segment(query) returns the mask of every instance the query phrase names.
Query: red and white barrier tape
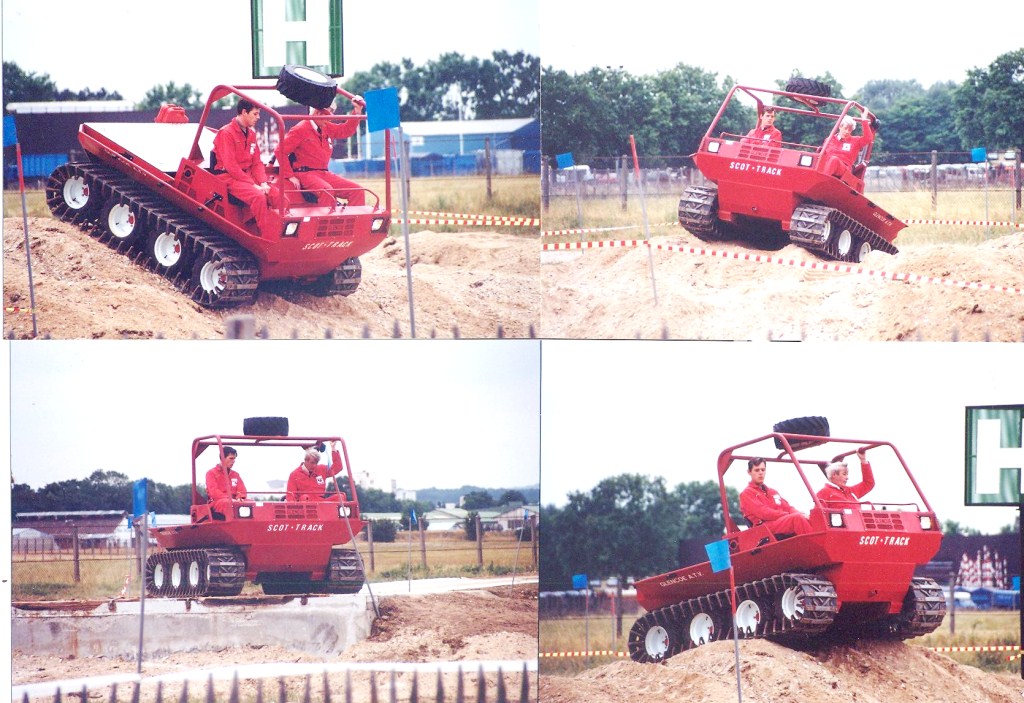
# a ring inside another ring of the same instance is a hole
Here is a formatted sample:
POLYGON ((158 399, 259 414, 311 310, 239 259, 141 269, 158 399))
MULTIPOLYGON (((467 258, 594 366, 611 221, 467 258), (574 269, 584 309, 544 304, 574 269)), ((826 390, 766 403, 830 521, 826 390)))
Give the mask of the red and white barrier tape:
POLYGON ((4 310, 5 313, 22 314, 30 314, 34 311, 30 308, 12 307, 5 307, 4 310))
POLYGON ((998 652, 1007 651, 1011 651, 1016 652, 1021 650, 1021 645, 988 645, 986 646, 954 646, 932 647, 931 649, 936 652, 948 653, 949 652, 987 652, 994 651, 998 652))
MULTIPOLYGON (((409 224, 463 224, 505 226, 540 226, 540 220, 536 218, 472 214, 468 213, 451 213, 427 211, 409 211, 408 215, 415 215, 426 216, 426 218, 409 218, 409 224)), ((400 215, 401 211, 393 211, 393 215, 400 215)), ((402 222, 401 218, 394 218, 394 222, 402 222)))
POLYGON ((620 652, 612 650, 594 650, 588 651, 585 650, 581 651, 557 652, 544 652, 538 653, 538 658, 565 658, 572 657, 601 656, 628 657, 628 652, 620 652))
MULTIPOLYGON (((643 225, 628 225, 615 227, 597 228, 568 229, 547 231, 541 231, 541 237, 552 236, 559 236, 616 231, 631 229, 639 229, 643 225)), ((670 222, 668 223, 661 223, 650 225, 650 227, 669 227, 678 226, 678 222, 670 222)))
POLYGON ((956 220, 915 219, 904 220, 907 225, 919 224, 932 225, 957 225, 980 226, 1024 228, 1024 223, 1018 223, 1003 221, 956 220))
MULTIPOLYGON (((931 283, 953 287, 969 289, 988 290, 1015 294, 1024 294, 1024 289, 984 283, 964 281, 905 273, 893 273, 844 264, 783 258, 768 255, 700 248, 666 244, 650 244, 657 250, 685 253, 759 263, 770 263, 791 267, 875 276, 880 278, 913 283, 931 283)), ((609 241, 554 243, 543 243, 542 250, 549 251, 580 249, 627 248, 645 246, 649 244, 641 240, 613 240, 609 241)))
MULTIPOLYGON (((595 656, 629 657, 628 652, 621 652, 613 650, 575 650, 577 651, 554 652, 538 652, 538 658, 563 658, 595 656)), ((1022 649, 1020 645, 991 645, 989 646, 961 646, 929 647, 933 651, 942 653, 957 652, 997 652, 1010 651, 1017 652, 1022 649)), ((1021 656, 1017 653, 1013 658, 1021 656)))

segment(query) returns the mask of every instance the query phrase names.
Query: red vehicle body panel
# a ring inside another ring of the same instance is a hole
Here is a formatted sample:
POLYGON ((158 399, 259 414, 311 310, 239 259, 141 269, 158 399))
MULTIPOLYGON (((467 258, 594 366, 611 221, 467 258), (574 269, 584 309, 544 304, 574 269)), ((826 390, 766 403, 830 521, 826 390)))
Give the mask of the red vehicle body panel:
MULTIPOLYGON (((863 180, 850 173, 844 174, 842 179, 825 174, 820 156, 824 144, 803 144, 784 142, 776 147, 744 140, 742 135, 719 131, 719 124, 731 102, 737 94, 747 95, 761 104, 772 97, 793 97, 797 94, 735 85, 730 91, 702 141, 694 161, 704 176, 718 185, 719 218, 733 223, 740 216, 779 222, 783 230, 789 231, 793 210, 803 202, 810 201, 834 205, 891 243, 906 225, 863 195, 863 180)), ((812 110, 776 107, 780 111, 838 121, 844 115, 868 114, 866 108, 853 101, 818 97, 818 106, 812 110), (818 107, 832 105, 841 110, 838 114, 823 113, 818 107)))
POLYGON ((344 441, 339 437, 257 437, 214 435, 194 439, 193 449, 191 524, 150 528, 150 533, 164 549, 197 548, 223 545, 240 547, 246 559, 246 578, 251 581, 260 573, 310 573, 313 580, 322 580, 333 546, 349 543, 366 525, 360 514, 356 489, 344 441), (250 499, 233 502, 233 511, 222 520, 214 520, 209 505, 198 489, 198 481, 205 479, 205 470, 198 470, 196 461, 205 449, 229 444, 236 447, 253 446, 304 446, 331 441, 338 441, 345 469, 337 478, 347 475, 351 492, 343 501, 305 502, 269 500, 282 497, 282 493, 255 496, 250 492, 250 499), (251 509, 251 517, 240 517, 240 508, 251 509))
MULTIPOLYGON (((266 85, 236 86, 219 85, 211 93, 199 123, 89 123, 81 125, 78 138, 84 149, 98 160, 113 167, 250 250, 259 262, 261 279, 314 278, 333 270, 346 260, 368 252, 387 238, 390 221, 390 168, 385 172, 386 192, 384 202, 374 193, 365 189, 367 205, 336 208, 306 202, 299 191, 283 194, 283 181, 276 180, 277 166, 265 167, 285 207, 269 209, 265 232, 260 232, 245 205, 236 204, 228 197, 226 181, 209 171, 209 147, 217 130, 206 125, 213 104, 231 94, 250 100, 261 110, 261 119, 268 117, 276 123, 279 136, 285 133, 287 123, 311 118, 307 115, 284 115, 242 92, 273 89, 266 85), (173 142, 179 152, 173 164, 166 163, 167 142, 173 142), (285 226, 292 223, 298 226, 294 234, 285 234, 285 226), (119 134, 131 137, 131 144, 118 142, 119 134), (383 221, 374 232, 374 221, 383 221)), ((365 116, 338 115, 333 118, 365 120, 365 116)), ((385 131, 385 147, 390 149, 390 135, 385 131)), ((352 96, 339 88, 339 94, 352 96)))
MULTIPOLYGON (((834 583, 839 605, 869 604, 892 615, 900 611, 916 566, 927 563, 939 550, 941 539, 938 521, 897 449, 887 442, 830 438, 830 444, 848 445, 825 459, 799 459, 796 452, 808 452, 812 449, 793 450, 789 442, 810 437, 775 433, 727 449, 719 456, 719 477, 726 524, 724 539, 728 541, 736 584, 767 578, 783 571, 818 574, 834 583), (814 532, 777 540, 764 524, 741 530, 729 512, 724 474, 738 462, 745 466, 747 459, 762 455, 740 451, 771 438, 781 438, 785 448, 777 457, 765 457, 770 462, 789 464, 798 472, 815 504, 808 515, 814 532), (881 503, 877 501, 823 505, 817 498, 803 468, 844 460, 856 452, 856 447, 891 449, 917 494, 914 503, 881 503), (843 527, 829 526, 830 514, 842 514, 843 527), (922 518, 930 522, 930 529, 922 527, 922 518)), ((635 582, 638 603, 649 611, 730 587, 729 570, 713 572, 709 560, 635 582)))

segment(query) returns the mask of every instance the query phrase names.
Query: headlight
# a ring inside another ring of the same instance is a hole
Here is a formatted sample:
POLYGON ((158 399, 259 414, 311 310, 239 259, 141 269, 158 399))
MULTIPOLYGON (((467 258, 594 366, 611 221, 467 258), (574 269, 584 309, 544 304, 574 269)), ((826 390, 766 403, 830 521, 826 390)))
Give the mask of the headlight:
POLYGON ((813 163, 813 156, 809 154, 802 154, 799 158, 799 165, 805 167, 810 167, 813 163))
POLYGON ((710 141, 708 145, 707 149, 709 153, 718 153, 720 149, 721 144, 716 141, 710 141))
POLYGON ((843 517, 841 513, 829 513, 829 520, 830 526, 836 528, 845 527, 844 521, 843 517))
POLYGON ((299 225, 298 221, 294 221, 286 224, 283 236, 290 237, 295 236, 299 225))
POLYGON ((348 518, 351 514, 351 507, 343 505, 339 505, 338 510, 338 514, 340 518, 348 518))
POLYGON ((933 525, 931 516, 927 515, 921 515, 920 518, 920 523, 921 529, 926 531, 931 530, 933 525))
POLYGON ((371 226, 371 231, 376 232, 380 231, 384 226, 386 221, 385 218, 373 218, 371 226))
POLYGON ((238 518, 252 518, 252 506, 238 506, 237 513, 238 518))

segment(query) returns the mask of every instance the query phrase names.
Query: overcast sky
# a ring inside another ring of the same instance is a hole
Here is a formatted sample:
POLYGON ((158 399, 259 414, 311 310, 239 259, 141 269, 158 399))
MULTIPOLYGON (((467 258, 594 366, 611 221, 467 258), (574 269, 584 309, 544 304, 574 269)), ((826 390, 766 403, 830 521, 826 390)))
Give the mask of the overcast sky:
MULTIPOLYGON (((1020 345, 952 343, 739 343, 632 341, 543 342, 542 503, 564 505, 569 491, 588 492, 604 478, 628 472, 663 478, 670 489, 683 482, 717 480, 716 461, 722 449, 770 433, 774 422, 814 414, 828 417, 833 436, 891 441, 900 451, 939 518, 994 532, 1014 521, 1016 508, 964 507, 964 430, 966 405, 1024 404, 1020 345)), ((851 462, 853 478, 859 481, 857 461, 851 462)), ((871 498, 884 498, 880 483, 871 498)), ((772 486, 772 467, 766 481, 772 486)))
MULTIPOLYGON (((85 4, 64 0, 3 0, 3 60, 16 62, 24 71, 49 75, 60 89, 118 91, 127 100, 140 101, 148 90, 157 85, 189 83, 205 97, 211 88, 220 83, 251 83, 250 0, 179 0, 157 3, 128 0, 92 0, 85 4)), ((385 3, 343 1, 345 75, 370 69, 375 63, 411 58, 418 66, 447 52, 458 52, 468 57, 489 58, 494 50, 525 51, 535 56, 539 54, 538 0, 499 0, 483 3, 472 0, 391 0, 385 3)))
POLYGON ((718 74, 719 83, 729 74, 740 84, 771 88, 797 68, 807 77, 831 72, 849 96, 870 80, 885 79, 916 80, 926 88, 939 81, 963 81, 969 69, 987 67, 998 55, 1024 47, 1024 40, 1010 17, 1021 14, 1002 0, 978 0, 957 7, 955 11, 919 3, 862 0, 855 2, 824 2, 817 0, 736 1, 723 4, 637 0, 614 5, 610 12, 586 0, 541 0, 541 65, 580 74, 593 67, 621 67, 634 74, 651 74, 684 63, 718 74))
MULTIPOLYGON (((335 434, 345 439, 354 471, 368 472, 380 489, 389 490, 393 478, 400 488, 459 487, 466 484, 510 488, 533 486, 539 482, 539 342, 526 340, 452 340, 421 343, 407 340, 258 341, 133 341, 11 342, 11 465, 15 481, 37 488, 55 481, 86 477, 97 469, 119 471, 133 480, 145 477, 174 486, 191 482, 190 442, 199 435, 242 434, 242 418, 254 416, 288 416, 291 435, 335 434)), ((250 488, 257 481, 251 462, 258 449, 241 452, 237 466, 250 488)), ((301 461, 295 448, 273 477, 282 479, 301 461)), ((203 472, 217 463, 215 456, 200 458, 203 472)))

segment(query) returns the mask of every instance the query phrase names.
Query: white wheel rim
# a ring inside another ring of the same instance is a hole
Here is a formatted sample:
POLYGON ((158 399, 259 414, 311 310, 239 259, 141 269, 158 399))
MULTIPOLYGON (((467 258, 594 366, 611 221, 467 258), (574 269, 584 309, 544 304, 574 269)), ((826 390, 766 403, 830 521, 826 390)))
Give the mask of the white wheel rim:
POLYGON ((859 248, 858 261, 861 261, 869 255, 872 250, 871 245, 867 242, 862 242, 859 248))
POLYGON ((153 577, 152 577, 154 588, 158 591, 163 589, 165 576, 163 564, 156 564, 153 571, 153 577))
POLYGON ((849 253, 852 247, 852 235, 848 229, 845 229, 838 235, 837 248, 840 254, 844 256, 849 253))
POLYGON ((823 228, 822 233, 822 243, 828 243, 831 233, 831 222, 826 221, 823 228))
POLYGON ((171 568, 170 578, 172 587, 176 589, 179 588, 182 582, 182 566, 178 563, 174 563, 171 568))
POLYGON ((200 567, 197 560, 193 559, 189 565, 188 579, 190 587, 198 587, 200 579, 200 567))
POLYGON ((208 293, 221 292, 225 287, 226 279, 221 263, 207 262, 201 267, 199 278, 199 282, 204 291, 208 293))
POLYGON ((165 232, 160 234, 155 238, 153 248, 153 255, 155 260, 161 265, 167 267, 173 266, 180 261, 182 253, 182 247, 181 242, 173 233, 165 232))
POLYGON ((128 237, 135 231, 136 223, 136 216, 129 206, 122 204, 118 204, 111 208, 108 217, 108 226, 111 234, 120 239, 124 239, 128 237))
POLYGON ((63 187, 63 197, 65 202, 70 208, 78 210, 83 208, 88 204, 89 194, 89 186, 81 176, 73 176, 66 180, 63 187))
POLYGON ((799 620, 804 611, 803 596, 802 590, 798 587, 790 587, 783 592, 781 600, 781 607, 784 617, 788 620, 799 620))
POLYGON ((737 608, 735 619, 736 625, 740 633, 747 635, 752 635, 756 633, 761 622, 761 609, 757 602, 748 599, 741 602, 737 608))
POLYGON ((330 78, 319 72, 306 67, 296 66, 293 70, 294 74, 299 77, 311 81, 323 83, 330 80, 330 78))
POLYGON ((714 622, 710 615, 703 613, 699 613, 692 618, 689 629, 691 641, 697 645, 702 645, 710 642, 714 635, 714 622))
POLYGON ((648 655, 652 657, 659 658, 664 656, 668 650, 669 644, 669 636, 667 631, 664 627, 655 625, 649 629, 645 638, 645 648, 648 655))

